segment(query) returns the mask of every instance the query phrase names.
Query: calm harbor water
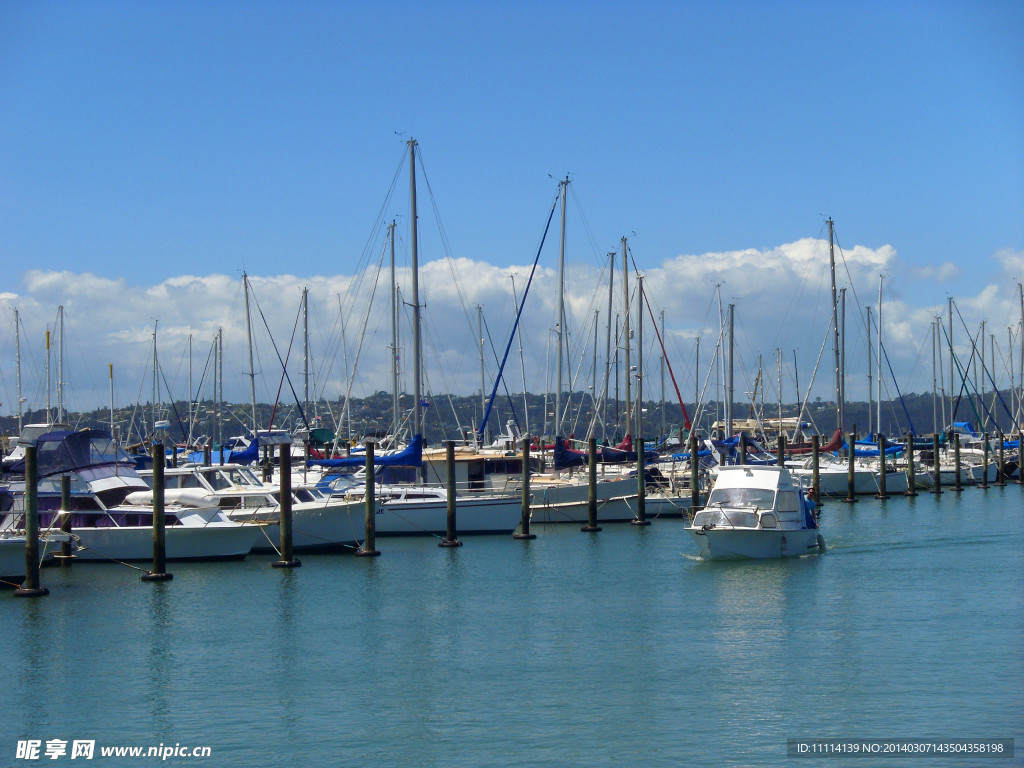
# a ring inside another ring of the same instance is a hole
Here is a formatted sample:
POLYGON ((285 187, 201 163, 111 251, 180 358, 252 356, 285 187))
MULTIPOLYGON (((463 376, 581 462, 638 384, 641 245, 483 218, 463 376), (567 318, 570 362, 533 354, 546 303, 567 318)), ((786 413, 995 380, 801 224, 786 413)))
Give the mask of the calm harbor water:
POLYGON ((1024 765, 1024 488, 1011 487, 825 505, 821 521, 830 552, 787 562, 700 562, 680 520, 656 520, 650 528, 608 524, 600 534, 582 534, 576 526, 539 526, 534 542, 500 537, 467 538, 462 549, 439 549, 435 539, 381 539, 379 559, 302 555, 303 567, 290 572, 270 568, 271 557, 252 556, 242 563, 172 564, 172 583, 141 583, 138 571, 111 564, 44 570, 45 599, 21 600, 0 592, 3 685, 0 706, 0 765, 77 765, 83 759, 16 759, 18 740, 96 740, 95 765, 648 766, 888 765, 891 761, 859 758, 787 759, 787 738, 1016 739, 1014 758, 915 757, 906 765, 1024 765), (210 746, 209 758, 100 758, 98 746, 210 746))

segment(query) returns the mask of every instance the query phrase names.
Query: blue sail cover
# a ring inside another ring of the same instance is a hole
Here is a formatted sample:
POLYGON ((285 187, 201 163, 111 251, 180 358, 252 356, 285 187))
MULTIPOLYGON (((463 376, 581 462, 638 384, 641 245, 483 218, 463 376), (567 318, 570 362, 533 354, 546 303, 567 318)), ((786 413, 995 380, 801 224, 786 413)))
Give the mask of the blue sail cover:
MULTIPOLYGON (((588 462, 588 453, 567 448, 562 437, 556 437, 553 452, 554 469, 562 469, 577 466, 585 466, 588 462)), ((619 463, 637 460, 637 453, 633 451, 627 451, 605 445, 597 450, 597 461, 607 463, 619 463)), ((654 451, 645 451, 645 460, 656 461, 659 455, 654 451)))
MULTIPOLYGON (((395 453, 374 456, 374 466, 391 466, 414 467, 422 466, 422 457, 423 439, 421 435, 416 435, 408 446, 404 449, 395 453)), ((365 454, 335 459, 311 459, 306 464, 311 467, 338 468, 357 468, 365 465, 365 454)))
MULTIPOLYGON (((211 462, 215 464, 228 463, 246 465, 251 464, 259 460, 259 452, 260 444, 258 435, 243 450, 228 450, 221 448, 216 451, 211 452, 211 462)), ((202 464, 205 458, 203 451, 192 451, 187 456, 187 461, 194 464, 202 464)))

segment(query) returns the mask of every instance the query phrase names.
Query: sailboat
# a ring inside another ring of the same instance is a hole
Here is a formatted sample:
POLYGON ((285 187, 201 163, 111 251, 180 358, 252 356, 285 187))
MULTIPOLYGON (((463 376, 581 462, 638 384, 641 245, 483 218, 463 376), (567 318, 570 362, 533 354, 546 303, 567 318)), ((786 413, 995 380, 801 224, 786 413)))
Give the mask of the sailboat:
MULTIPOLYGON (((447 490, 443 484, 429 484, 426 462, 420 457, 409 462, 418 478, 413 482, 395 483, 378 482, 375 486, 376 506, 375 529, 378 536, 429 535, 446 534, 448 513, 447 490)), ((511 534, 521 519, 521 497, 489 489, 482 489, 471 493, 458 488, 455 497, 459 535, 488 534, 511 534)), ((413 316, 413 409, 411 425, 414 444, 422 444, 423 425, 421 311, 422 306, 419 297, 418 228, 416 186, 416 139, 409 139, 408 144, 410 175, 411 302, 413 316)), ((357 503, 365 492, 365 484, 360 482, 362 474, 356 473, 347 488, 335 488, 332 495, 357 503)))

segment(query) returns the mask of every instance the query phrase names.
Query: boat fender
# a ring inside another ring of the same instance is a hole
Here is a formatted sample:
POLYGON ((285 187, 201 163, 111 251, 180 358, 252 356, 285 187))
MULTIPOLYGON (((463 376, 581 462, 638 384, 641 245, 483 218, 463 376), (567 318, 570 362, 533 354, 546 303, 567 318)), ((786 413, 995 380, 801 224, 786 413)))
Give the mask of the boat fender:
POLYGON ((817 545, 820 553, 826 553, 826 544, 824 539, 822 535, 818 533, 817 538, 817 545))
POLYGON ((787 554, 787 538, 783 535, 780 541, 780 555, 784 558, 787 554))

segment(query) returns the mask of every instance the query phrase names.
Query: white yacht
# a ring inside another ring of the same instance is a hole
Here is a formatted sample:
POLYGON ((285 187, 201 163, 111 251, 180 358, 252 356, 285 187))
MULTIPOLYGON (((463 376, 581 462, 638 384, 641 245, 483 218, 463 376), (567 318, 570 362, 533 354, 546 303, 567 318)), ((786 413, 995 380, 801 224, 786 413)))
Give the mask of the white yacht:
MULTIPOLYGON (((164 469, 166 493, 174 495, 197 494, 212 501, 227 518, 238 523, 263 523, 263 532, 253 548, 257 551, 272 551, 280 543, 280 488, 262 482, 250 467, 234 464, 189 466, 164 469)), ((345 551, 358 548, 365 537, 365 507, 361 504, 341 499, 332 499, 314 488, 294 488, 292 504, 292 541, 294 550, 310 552, 345 551)), ((151 484, 153 472, 144 470, 139 473, 144 481, 151 484)))
POLYGON ((706 559, 727 559, 793 557, 825 551, 825 542, 815 519, 813 510, 805 496, 806 489, 802 488, 787 469, 774 466, 743 465, 721 467, 705 508, 695 514, 688 530, 698 545, 700 556, 706 559))
MULTIPOLYGON (((152 492, 138 474, 129 458, 105 430, 87 430, 50 432, 39 437, 37 443, 39 525, 41 529, 58 529, 65 513, 70 515, 71 532, 79 539, 78 560, 145 561, 153 558, 153 517, 152 492), (61 512, 61 475, 70 476, 72 510, 68 513, 61 512)), ((245 557, 262 534, 260 526, 239 524, 226 518, 212 497, 197 499, 191 496, 184 505, 173 492, 165 496, 165 549, 167 560, 189 560, 240 559, 245 557)), ((13 504, 0 524, 0 532, 12 532, 24 527, 25 484, 22 480, 10 483, 13 504)))

